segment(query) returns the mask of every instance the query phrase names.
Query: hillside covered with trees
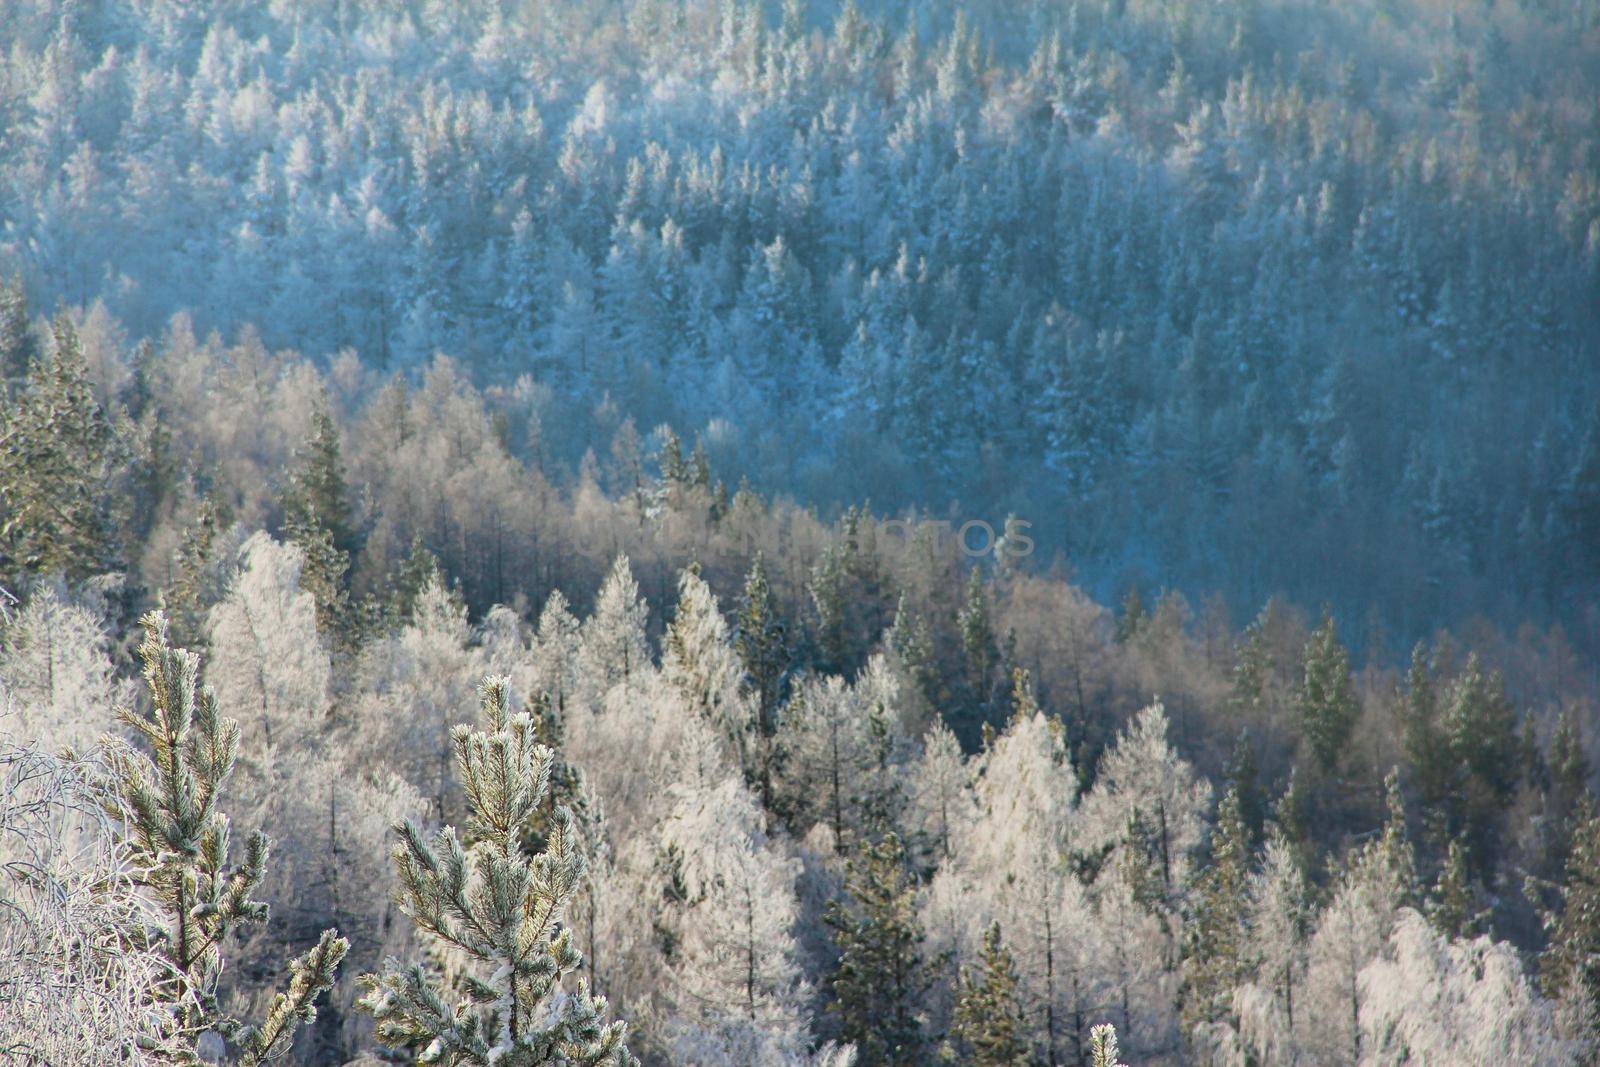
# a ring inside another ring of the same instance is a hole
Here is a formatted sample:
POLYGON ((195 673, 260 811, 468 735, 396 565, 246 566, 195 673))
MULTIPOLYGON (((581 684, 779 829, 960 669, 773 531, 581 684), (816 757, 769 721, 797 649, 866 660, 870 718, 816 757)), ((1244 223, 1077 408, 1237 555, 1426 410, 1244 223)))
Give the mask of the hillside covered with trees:
POLYGON ((1600 321, 1600 8, 1585 2, 805 2, 355 3, 12 0, 0 26, 0 1061, 37 1065, 435 1063, 484 1067, 1056 1067, 1590 1064, 1600 1057, 1600 321))

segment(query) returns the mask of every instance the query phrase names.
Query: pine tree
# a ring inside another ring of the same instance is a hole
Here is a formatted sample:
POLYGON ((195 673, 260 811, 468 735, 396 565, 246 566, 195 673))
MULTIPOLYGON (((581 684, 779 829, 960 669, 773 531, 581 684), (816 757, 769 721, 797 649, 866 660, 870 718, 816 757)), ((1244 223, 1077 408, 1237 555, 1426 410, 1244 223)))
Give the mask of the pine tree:
POLYGON ((1313 634, 1305 650, 1303 681, 1298 703, 1303 736, 1319 768, 1325 773, 1332 773, 1339 764, 1359 713, 1347 653, 1339 640, 1332 614, 1326 614, 1322 624, 1313 634))
POLYGON ((906 866, 906 855, 899 839, 892 831, 876 844, 862 850, 848 863, 845 889, 850 903, 831 902, 824 919, 834 932, 841 957, 831 981, 831 1009, 839 1019, 842 1038, 855 1044, 863 1067, 914 1067, 922 1063, 925 1038, 919 1012, 921 1000, 932 984, 922 954, 923 933, 917 918, 915 884, 906 866))
POLYGON ((5 396, 8 385, 25 381, 35 357, 35 349, 26 294, 20 278, 14 278, 8 283, 0 280, 0 396, 5 396))
POLYGON ((973 723, 985 723, 989 717, 993 671, 998 659, 997 648, 981 571, 976 567, 971 570, 966 589, 965 599, 957 620, 966 667, 966 679, 973 723))
POLYGON ((61 573, 74 583, 115 568, 116 548, 110 490, 120 468, 120 451, 110 422, 97 401, 77 333, 64 313, 55 320, 49 357, 33 363, 21 393, 0 407, 0 585, 16 588, 24 576, 61 573))
POLYGON ((423 589, 433 581, 442 581, 442 572, 438 558, 427 546, 420 535, 415 535, 411 544, 406 559, 388 580, 387 615, 392 625, 404 624, 412 619, 417 600, 423 589))
POLYGON ((1540 980, 1546 996, 1562 1002, 1564 1016, 1577 1021, 1584 1031, 1571 1035, 1600 1046, 1600 819, 1590 798, 1584 798, 1559 894, 1558 906, 1545 914, 1544 921, 1549 941, 1539 960, 1540 980))
POLYGON ((1444 864, 1432 889, 1426 908, 1428 918, 1439 932, 1451 940, 1475 937, 1484 932, 1490 912, 1481 906, 1481 894, 1468 869, 1467 850, 1459 839, 1450 842, 1444 864))
POLYGON ((1025 1036, 1027 1031, 1018 996, 1018 977, 1013 957, 1002 941, 1000 925, 994 922, 984 934, 982 952, 976 968, 963 967, 958 984, 959 991, 953 1011, 949 1039, 941 1050, 940 1062, 965 1064, 971 1067, 1028 1067, 1031 1061, 1029 1048, 1025 1036))
MULTIPOLYGON (((266 922, 267 904, 250 899, 263 877, 270 841, 258 830, 247 839, 243 862, 230 865, 230 823, 217 804, 233 768, 240 733, 237 721, 221 716, 213 693, 198 685, 199 657, 169 644, 166 617, 154 611, 141 620, 146 633, 139 650, 153 711, 148 717, 130 708, 119 711, 119 718, 149 745, 149 756, 124 743, 108 742, 108 773, 98 782, 106 809, 115 818, 124 810, 133 812, 128 834, 139 885, 157 898, 168 914, 168 924, 157 935, 171 965, 171 978, 151 994, 174 1009, 177 1041, 194 1054, 205 1031, 216 1031, 238 1048, 237 1063, 251 1067, 284 1051, 296 1026, 315 1020, 314 1000, 331 987, 349 942, 327 929, 313 950, 289 963, 290 985, 273 1000, 261 1024, 249 1027, 222 1014, 216 1000, 225 940, 239 927, 266 922)), ((197 1062, 188 1053, 176 1062, 197 1062)))
POLYGON ((207 493, 198 503, 193 525, 184 532, 177 555, 174 577, 171 586, 162 592, 161 604, 169 619, 169 626, 176 639, 183 641, 197 641, 203 636, 205 616, 221 591, 217 589, 215 549, 218 535, 232 523, 231 509, 207 493))
POLYGON ((1185 1023, 1190 1032, 1225 1019, 1230 1014, 1233 990, 1253 973, 1253 953, 1248 926, 1250 875, 1250 834, 1244 821, 1238 792, 1230 790, 1219 805, 1217 823, 1211 838, 1211 864, 1199 875, 1194 892, 1193 913, 1187 926, 1185 1023))
POLYGON ((1128 1067, 1120 1062, 1120 1054, 1115 1027, 1108 1024, 1094 1026, 1091 1032, 1091 1067, 1128 1067))
POLYGON ((758 754, 758 784, 763 805, 771 806, 772 784, 778 704, 789 663, 785 626, 781 618, 779 604, 768 579, 762 554, 758 553, 746 578, 735 631, 734 646, 744 667, 745 676, 755 702, 758 754))
POLYGON ((607 1004, 581 978, 574 993, 562 989, 562 980, 583 964, 563 923, 565 910, 583 878, 584 867, 571 814, 559 808, 548 830, 545 852, 531 857, 520 848, 523 828, 537 815, 548 785, 554 754, 536 741, 534 722, 525 714, 510 714, 506 680, 489 678, 481 688, 484 730, 458 724, 450 737, 467 800, 472 844, 464 847, 454 827, 446 826, 427 839, 415 822, 398 826, 394 857, 401 884, 401 906, 421 930, 463 954, 473 965, 461 984, 466 998, 451 1006, 420 964, 405 966, 390 958, 382 974, 361 976, 366 993, 357 1005, 376 1019, 378 1039, 390 1047, 410 1050, 422 1062, 456 1065, 623 1067, 635 1063, 624 1044, 626 1024, 603 1022, 607 1004))
POLYGON ((1453 770, 1450 748, 1439 721, 1439 704, 1433 663, 1420 642, 1413 651, 1399 713, 1403 749, 1412 766, 1416 784, 1425 812, 1435 812, 1453 788, 1453 770))
POLYGON ((347 557, 355 552, 357 545, 351 522, 341 455, 340 435, 328 410, 319 407, 312 417, 311 433, 298 452, 299 466, 293 471, 280 503, 285 531, 294 528, 326 530, 335 548, 347 557))

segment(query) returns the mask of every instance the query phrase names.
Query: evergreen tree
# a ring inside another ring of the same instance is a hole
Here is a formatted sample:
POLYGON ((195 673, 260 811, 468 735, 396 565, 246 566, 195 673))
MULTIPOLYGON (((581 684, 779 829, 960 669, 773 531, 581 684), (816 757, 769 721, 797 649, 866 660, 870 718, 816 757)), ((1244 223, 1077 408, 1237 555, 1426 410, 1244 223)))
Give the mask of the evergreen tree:
POLYGON ((14 278, 8 283, 0 280, 0 396, 5 396, 8 386, 18 385, 26 379, 35 357, 35 349, 26 294, 20 278, 14 278))
POLYGON ((1426 813, 1437 812, 1453 786, 1453 771, 1450 748, 1439 721, 1439 703, 1433 664, 1420 642, 1413 651, 1405 688, 1400 701, 1401 744, 1415 775, 1417 789, 1426 813))
POLYGON ((115 531, 110 492, 121 465, 120 452, 110 421, 96 399, 76 329, 64 313, 54 323, 49 357, 34 361, 20 394, 0 407, 0 584, 16 588, 24 576, 60 573, 73 582, 114 569, 116 556, 115 531))
POLYGON ((1303 737, 1319 768, 1325 773, 1332 773, 1340 762, 1359 713, 1347 653, 1341 643, 1331 614, 1326 614, 1322 624, 1313 634, 1306 648, 1303 663, 1303 680, 1298 702, 1303 737))
POLYGON ((365 994, 357 1005, 376 1019, 378 1039, 390 1047, 409 1050, 423 1063, 515 1067, 618 1067, 635 1063, 624 1045, 626 1024, 604 1022, 606 1000, 592 995, 582 978, 573 993, 562 988, 562 980, 581 966, 582 958, 564 925, 564 912, 583 879, 584 866, 571 813, 558 808, 547 831, 545 851, 530 857, 521 848, 523 830, 538 813, 548 785, 554 754, 536 741, 535 723, 525 714, 510 714, 506 681, 489 678, 481 688, 484 730, 458 725, 451 732, 451 743, 467 800, 472 844, 464 847, 454 827, 447 826, 427 838, 413 821, 400 825, 394 857, 401 884, 401 906, 422 931, 464 955, 472 964, 461 983, 465 998, 451 1006, 420 963, 404 966, 390 958, 381 975, 362 975, 365 994))
POLYGON ((1494 850, 1490 830, 1497 822, 1518 781, 1518 742, 1516 716, 1499 675, 1485 675, 1475 654, 1450 686, 1442 719, 1443 732, 1455 771, 1451 798, 1468 834, 1473 858, 1480 861, 1494 850))
POLYGON ((1126 644, 1139 634, 1147 620, 1138 587, 1133 585, 1125 597, 1115 630, 1115 638, 1118 644, 1126 644))
POLYGON ((1451 940, 1475 937, 1485 932, 1490 912, 1481 906, 1481 894, 1468 868, 1466 849, 1460 840, 1452 840, 1448 846, 1446 858, 1433 887, 1426 908, 1428 918, 1439 932, 1451 940))
POLYGON ((1091 1067, 1128 1067, 1120 1062, 1120 1054, 1115 1027, 1108 1024, 1094 1026, 1091 1032, 1091 1067))
POLYGON ((351 522, 341 455, 340 434, 327 409, 319 407, 312 416, 311 434, 298 451, 298 463, 280 500, 284 529, 325 530, 334 548, 347 557, 355 552, 357 545, 351 522))
POLYGON ((1579 1032, 1570 1035, 1600 1048, 1600 819, 1590 798, 1583 801, 1556 907, 1543 916, 1549 941, 1539 960, 1540 979, 1546 996, 1562 1002, 1563 1014, 1579 1032))
POLYGON ((1230 789, 1221 802, 1211 840, 1211 863, 1197 878, 1192 913, 1187 924, 1185 1024, 1191 1032, 1226 1019, 1231 1013, 1233 990, 1253 973, 1253 950, 1248 925, 1250 873, 1250 838, 1237 792, 1230 789))
POLYGON ((758 553, 746 578, 735 630, 734 646, 744 667, 745 676, 755 702, 758 754, 758 784, 763 804, 771 806, 772 785, 778 705, 789 664, 789 651, 786 644, 786 632, 777 598, 770 585, 762 555, 758 553))
POLYGON ((108 773, 99 783, 106 809, 115 819, 125 810, 133 814, 127 829, 138 883, 161 903, 169 919, 157 937, 171 965, 170 978, 151 994, 173 1008, 178 1042, 194 1053, 206 1031, 215 1031, 237 1046, 239 1063, 251 1067, 284 1051, 296 1026, 315 1020, 314 1000, 330 987, 349 943, 329 929, 311 951, 289 963, 289 987, 274 999, 260 1025, 247 1026, 222 1014, 216 997, 225 941, 236 929, 267 920, 267 904, 250 899, 263 877, 270 842, 260 830, 249 835, 242 863, 230 865, 230 823, 217 804, 233 768, 240 733, 237 721, 221 716, 213 692, 198 685, 199 657, 169 644, 166 617, 155 611, 143 617, 145 636, 139 650, 152 707, 149 717, 129 708, 118 713, 121 721, 136 732, 149 747, 149 756, 121 742, 108 746, 108 773))
POLYGON ((985 723, 989 718, 993 672, 999 658, 981 571, 975 566, 970 573, 963 605, 957 619, 966 670, 966 681, 973 723, 985 723))
POLYGON ((444 581, 438 557, 427 547, 420 534, 414 536, 405 560, 388 580, 387 614, 392 624, 402 624, 411 621, 417 601, 422 592, 432 581, 444 581))
POLYGON ((982 953, 975 968, 963 967, 958 982, 959 991, 953 1011, 949 1039, 941 1050, 941 1062, 979 1067, 1028 1067, 1031 1061, 1029 1048, 1025 1036, 1027 1031, 1018 996, 1018 977, 1013 957, 1002 941, 999 923, 994 923, 984 932, 982 953))
POLYGON ((172 583, 161 595, 162 606, 168 617, 171 631, 179 641, 197 641, 203 636, 205 616, 219 595, 217 575, 216 546, 218 535, 232 523, 231 509, 208 493, 198 501, 194 522, 183 534, 175 563, 175 573, 172 583))
POLYGON ((842 1037, 856 1046, 862 1067, 915 1067, 923 1062, 925 1039, 920 1011, 922 999, 932 983, 922 955, 923 934, 916 915, 916 886, 907 868, 905 852, 897 835, 891 832, 876 844, 863 849, 848 863, 845 889, 849 903, 831 902, 824 919, 834 931, 840 959, 831 981, 831 1009, 838 1018, 842 1037))

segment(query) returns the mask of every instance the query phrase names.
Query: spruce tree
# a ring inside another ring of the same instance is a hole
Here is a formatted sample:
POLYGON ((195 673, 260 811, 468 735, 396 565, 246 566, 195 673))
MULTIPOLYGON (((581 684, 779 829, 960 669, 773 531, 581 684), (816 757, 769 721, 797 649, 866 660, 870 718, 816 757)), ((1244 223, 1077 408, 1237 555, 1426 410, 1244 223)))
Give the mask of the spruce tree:
POLYGON ((1450 749, 1439 722, 1439 701, 1432 660, 1420 642, 1414 649, 1399 709, 1402 747, 1411 764, 1417 787, 1425 812, 1436 812, 1451 791, 1453 783, 1453 770, 1450 749))
POLYGON ((242 863, 230 864, 230 822, 217 805, 233 768, 240 731, 237 721, 221 716, 211 689, 198 686, 199 657, 169 644, 165 615, 154 611, 142 619, 145 635, 139 651, 152 708, 149 717, 127 707, 118 715, 149 747, 148 755, 124 743, 108 742, 108 772, 97 783, 106 809, 115 819, 125 810, 133 814, 127 830, 137 883, 160 902, 169 919, 156 936, 171 966, 170 978, 151 995, 172 1007, 177 1031, 170 1036, 184 1051, 175 1062, 195 1063, 203 1034, 213 1030, 237 1048, 237 1064, 252 1067, 285 1051, 296 1026, 315 1020, 314 1001, 330 987, 349 943, 331 930, 324 931, 316 947, 289 963, 289 988, 276 996, 260 1025, 248 1026, 223 1014, 218 1004, 217 987, 223 968, 223 946, 229 935, 245 925, 266 922, 268 905, 250 898, 261 882, 268 855, 269 839, 259 830, 248 836, 242 863))
POLYGON ((940 1062, 978 1067, 1029 1067, 1030 1050, 1025 1037, 1027 1026, 1018 997, 1018 976, 1013 956, 1003 943, 999 923, 994 923, 984 932, 982 952, 975 968, 963 967, 958 982, 959 990, 953 1012, 949 1037, 940 1054, 940 1062))
POLYGON ((1302 733, 1318 767, 1325 773, 1332 773, 1339 764, 1359 714, 1347 653, 1339 640, 1332 614, 1325 614, 1322 625, 1313 633, 1305 651, 1303 666, 1303 680, 1298 702, 1302 733))
POLYGON ((63 313, 54 323, 50 356, 34 362, 19 395, 0 407, 0 585, 16 588, 21 577, 60 573, 74 582, 115 569, 115 533, 109 490, 120 468, 118 443, 109 420, 97 401, 75 328, 63 313))
POLYGON ((855 1044, 861 1067, 915 1067, 923 1062, 925 1037, 919 1011, 923 996, 932 985, 922 955, 923 934, 917 916, 915 884, 907 868, 905 852, 898 837, 891 832, 876 844, 864 849, 848 863, 845 888, 849 903, 831 902, 825 914, 825 923, 834 930, 840 954, 838 966, 830 982, 832 997, 831 1010, 839 1019, 842 1038, 855 1044))
POLYGON ((398 826, 394 858, 401 884, 400 904, 420 930, 466 956, 472 967, 462 981, 463 999, 451 1005, 421 964, 387 960, 382 975, 362 975, 365 993, 357 1005, 376 1019, 378 1040, 431 1064, 509 1067, 617 1067, 636 1064, 624 1045, 626 1024, 605 1022, 606 1000, 590 994, 587 981, 579 978, 575 992, 565 991, 562 981, 583 964, 564 922, 564 912, 580 884, 585 868, 571 812, 558 807, 545 827, 545 851, 530 857, 522 847, 525 830, 539 815, 554 763, 554 753, 537 742, 537 726, 526 713, 511 714, 506 680, 490 678, 481 687, 484 729, 456 725, 450 739, 468 804, 471 844, 464 846, 455 828, 448 825, 427 838, 413 821, 398 826))

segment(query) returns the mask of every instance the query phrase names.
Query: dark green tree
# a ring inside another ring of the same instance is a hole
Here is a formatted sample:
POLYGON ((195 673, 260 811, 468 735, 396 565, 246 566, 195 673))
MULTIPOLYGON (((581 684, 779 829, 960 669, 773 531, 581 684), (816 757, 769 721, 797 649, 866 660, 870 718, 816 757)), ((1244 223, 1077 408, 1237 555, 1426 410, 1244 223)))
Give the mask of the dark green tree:
POLYGON ((1303 680, 1298 699, 1298 708, 1303 738, 1318 768, 1325 773, 1332 773, 1340 763, 1359 713, 1347 652, 1341 643, 1331 614, 1325 614, 1322 625, 1312 634, 1305 651, 1303 662, 1303 680))
POLYGON ((1486 932, 1490 911, 1484 906, 1483 895, 1469 869, 1467 849, 1460 840, 1452 840, 1448 847, 1445 861, 1430 893, 1425 909, 1430 920, 1441 933, 1450 938, 1474 937, 1486 932))
POLYGON ((1210 845, 1211 861, 1197 879, 1193 895, 1192 913, 1186 929, 1184 1022, 1189 1031, 1230 1017, 1233 990, 1253 973, 1253 958, 1247 921, 1250 904, 1251 839, 1237 791, 1230 788, 1221 801, 1210 845))
POLYGON ((36 346, 33 336, 26 294, 19 277, 8 282, 0 281, 0 396, 4 396, 8 387, 18 385, 26 379, 35 357, 36 346))
POLYGON ((965 679, 972 721, 980 724, 988 721, 992 703, 993 675, 1000 659, 982 572, 975 566, 969 574, 963 605, 958 614, 957 620, 965 666, 965 679))
POLYGON ((19 396, 0 406, 0 584, 16 588, 23 577, 60 573, 73 582, 117 568, 116 531, 112 506, 114 484, 126 463, 111 423, 97 401, 74 325, 64 313, 55 319, 49 356, 33 362, 19 396))
POLYGON ((358 546, 352 525, 341 455, 340 435, 331 415, 320 407, 312 416, 311 433, 297 452, 297 461, 280 500, 284 531, 325 529, 334 547, 348 557, 354 554, 358 546))
POLYGON ((786 630, 778 600, 770 584, 762 555, 758 553, 745 580, 736 621, 734 645, 743 666, 749 688, 755 699, 758 754, 758 784, 762 802, 770 807, 775 753, 774 738, 777 727, 777 711, 790 661, 786 630))
POLYGON ((1018 997, 1018 975, 1013 957, 1002 941, 1000 925, 995 922, 984 934, 982 952, 975 966, 962 968, 958 981, 958 994, 952 1013, 950 1033, 940 1052, 940 1063, 967 1065, 971 1067, 1028 1067, 1031 1061, 1029 1046, 1025 1038, 1027 1024, 1018 997))
POLYGON ((1563 1001, 1570 1009, 1569 1017, 1582 1021, 1588 1032, 1573 1036, 1600 1042, 1600 815, 1596 814, 1591 797, 1584 798, 1556 905, 1543 915, 1549 943, 1540 957, 1540 978, 1546 996, 1563 1001))
POLYGON ((830 981, 831 1011, 838 1017, 842 1038, 856 1045, 861 1067, 911 1067, 925 1063, 926 1041, 919 1009, 932 981, 922 955, 923 934, 917 916, 915 887, 899 837, 890 832, 879 843, 863 849, 847 864, 846 901, 832 901, 825 913, 825 923, 834 930, 840 963, 830 981))

